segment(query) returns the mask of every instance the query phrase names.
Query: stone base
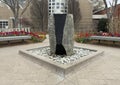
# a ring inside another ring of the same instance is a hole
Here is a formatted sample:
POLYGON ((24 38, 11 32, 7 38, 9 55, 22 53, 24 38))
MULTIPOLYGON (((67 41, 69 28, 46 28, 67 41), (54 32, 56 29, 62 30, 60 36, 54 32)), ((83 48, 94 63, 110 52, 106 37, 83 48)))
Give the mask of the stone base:
MULTIPOLYGON (((91 49, 89 49, 95 52, 93 53, 83 57, 76 61, 72 63, 68 64, 62 64, 55 62, 54 62, 48 58, 41 56, 31 54, 28 50, 32 50, 31 49, 27 49, 25 50, 21 50, 18 52, 26 58, 29 59, 34 62, 41 65, 42 66, 50 70, 51 70, 51 71, 56 73, 57 71, 57 74, 61 76, 65 76, 70 73, 85 65, 87 63, 92 61, 90 60, 92 60, 103 54, 103 51, 99 51, 91 49)), ((38 49, 37 47, 36 49, 38 49)), ((86 49, 85 47, 84 49, 86 49)))

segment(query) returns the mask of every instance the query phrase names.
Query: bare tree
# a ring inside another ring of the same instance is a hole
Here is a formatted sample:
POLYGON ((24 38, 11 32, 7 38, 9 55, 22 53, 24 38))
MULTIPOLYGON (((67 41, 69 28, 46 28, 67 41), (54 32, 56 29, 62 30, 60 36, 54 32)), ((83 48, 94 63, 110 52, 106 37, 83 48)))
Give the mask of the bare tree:
POLYGON ((19 22, 19 16, 22 16, 25 11, 29 5, 31 1, 32 0, 26 0, 26 4, 24 8, 23 7, 21 14, 19 10, 20 10, 20 6, 22 1, 25 1, 23 0, 0 0, 0 1, 4 3, 8 6, 10 7, 8 8, 10 8, 12 12, 14 17, 13 24, 13 28, 17 27, 19 22))
POLYGON ((34 29, 38 29, 40 31, 47 31, 48 21, 48 0, 34 0, 32 1, 31 12, 31 17, 34 29))
POLYGON ((92 2, 93 8, 93 13, 95 13, 101 10, 104 10, 105 6, 103 0, 89 0, 90 2, 91 4, 92 2))
POLYGON ((81 17, 80 9, 80 5, 78 0, 69 0, 68 3, 68 13, 73 14, 74 22, 75 29, 78 30, 79 29, 79 25, 81 17))
POLYGON ((111 2, 109 2, 110 7, 108 7, 108 5, 107 0, 103 0, 105 4, 105 7, 108 20, 108 26, 109 32, 114 32, 114 28, 115 30, 114 25, 114 17, 115 13, 118 0, 114 0, 111 2))

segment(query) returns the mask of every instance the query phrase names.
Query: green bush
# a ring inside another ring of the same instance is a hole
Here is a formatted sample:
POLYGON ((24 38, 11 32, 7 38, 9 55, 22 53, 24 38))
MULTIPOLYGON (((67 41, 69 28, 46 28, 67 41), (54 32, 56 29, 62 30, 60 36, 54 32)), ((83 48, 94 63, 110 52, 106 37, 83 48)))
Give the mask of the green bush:
POLYGON ((80 38, 79 37, 75 39, 75 41, 81 43, 85 43, 89 41, 89 39, 84 37, 80 38))
POLYGON ((108 20, 103 18, 104 19, 100 19, 98 25, 98 29, 97 27, 99 33, 101 31, 104 32, 108 32, 107 26, 108 20))
POLYGON ((39 38, 32 36, 31 40, 35 42, 40 42, 44 41, 45 38, 39 38))

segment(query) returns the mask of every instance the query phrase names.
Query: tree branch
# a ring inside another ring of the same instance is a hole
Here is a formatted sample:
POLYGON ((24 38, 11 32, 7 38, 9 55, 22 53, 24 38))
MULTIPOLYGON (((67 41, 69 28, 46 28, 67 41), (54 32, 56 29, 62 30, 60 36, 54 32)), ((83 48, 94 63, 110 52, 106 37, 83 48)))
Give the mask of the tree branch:
POLYGON ((23 15, 26 10, 29 6, 32 1, 33 0, 27 0, 26 3, 27 1, 26 5, 22 11, 20 15, 21 17, 23 15))

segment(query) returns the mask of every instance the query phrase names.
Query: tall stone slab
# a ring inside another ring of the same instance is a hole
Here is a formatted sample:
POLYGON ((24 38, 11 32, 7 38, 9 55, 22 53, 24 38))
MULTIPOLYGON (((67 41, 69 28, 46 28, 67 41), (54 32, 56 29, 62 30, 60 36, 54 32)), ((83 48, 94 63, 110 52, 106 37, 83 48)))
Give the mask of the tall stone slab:
POLYGON ((64 28, 63 39, 62 43, 66 51, 67 55, 72 55, 73 54, 74 40, 74 28, 73 15, 72 14, 68 14, 66 17, 65 27, 64 28))
POLYGON ((53 15, 50 15, 48 19, 48 25, 49 39, 50 47, 51 55, 54 55, 56 50, 55 51, 56 47, 56 42, 55 29, 55 25, 53 24, 55 24, 54 20, 55 22, 54 17, 53 15))
POLYGON ((62 15, 58 14, 63 17, 60 18, 64 18, 66 19, 59 19, 60 20, 64 20, 62 21, 57 21, 59 22, 54 21, 57 20, 56 17, 56 15, 51 15, 49 16, 48 25, 49 31, 48 29, 49 33, 49 38, 50 46, 51 54, 53 55, 57 55, 55 54, 60 53, 60 55, 62 55, 61 53, 63 52, 63 55, 68 55, 68 56, 73 54, 74 38, 74 28, 73 15, 71 14, 67 14, 66 17, 63 16, 65 15, 62 15), (64 23, 64 27, 63 25, 64 23), (59 39, 57 38, 61 38, 59 39), (64 51, 65 49, 65 53, 64 51), (65 20, 65 23, 64 21, 65 20), (62 38, 62 41, 61 39, 62 38), (59 51, 61 52, 58 52, 59 51))

